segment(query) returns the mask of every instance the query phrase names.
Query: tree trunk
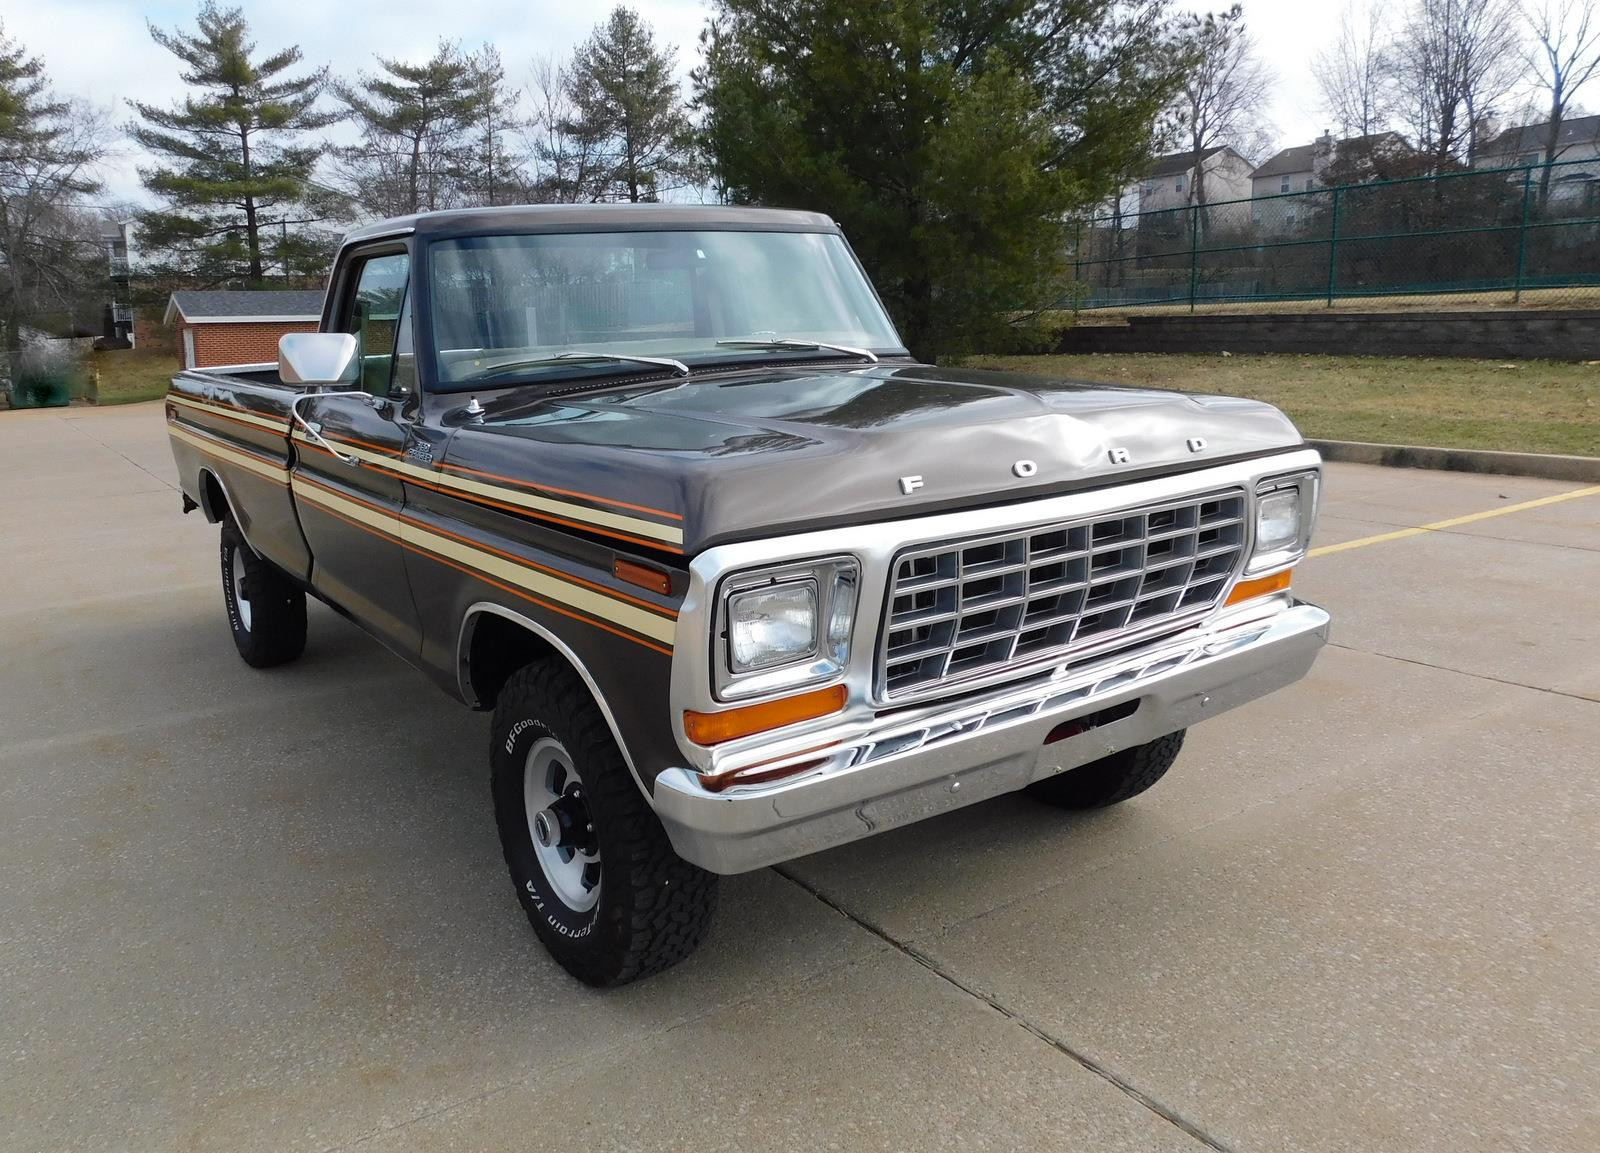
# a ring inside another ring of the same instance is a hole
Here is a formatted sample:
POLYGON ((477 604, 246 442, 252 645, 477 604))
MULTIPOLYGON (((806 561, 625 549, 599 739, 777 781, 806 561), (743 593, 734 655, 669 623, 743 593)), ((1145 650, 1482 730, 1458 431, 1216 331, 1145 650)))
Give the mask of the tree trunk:
MULTIPOLYGON (((244 200, 248 262, 248 277, 252 286, 258 286, 264 277, 256 203, 253 194, 247 191, 244 200)), ((240 128, 242 166, 247 189, 252 179, 251 157, 248 126, 242 124, 240 128)))
POLYGON ((409 167, 409 212, 414 213, 420 211, 420 175, 422 134, 418 132, 413 136, 411 157, 409 167))
POLYGON ((625 151, 628 185, 630 202, 638 203, 640 198, 639 193, 638 165, 636 154, 632 121, 630 117, 625 123, 625 151))
POLYGON ((1540 178, 1538 204, 1542 213, 1546 209, 1553 175, 1552 169, 1555 162, 1564 113, 1563 101, 1558 97, 1553 102, 1544 141, 1544 156, 1540 178))

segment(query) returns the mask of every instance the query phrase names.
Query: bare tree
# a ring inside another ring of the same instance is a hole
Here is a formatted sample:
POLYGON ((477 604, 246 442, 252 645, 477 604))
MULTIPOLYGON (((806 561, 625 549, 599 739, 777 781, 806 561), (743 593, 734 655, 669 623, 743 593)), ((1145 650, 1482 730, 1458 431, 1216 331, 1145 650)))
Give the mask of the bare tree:
POLYGON ((1577 93, 1600 71, 1600 17, 1595 0, 1524 0, 1523 13, 1534 38, 1524 57, 1529 74, 1537 78, 1538 91, 1548 99, 1548 118, 1543 131, 1539 203, 1547 203, 1554 164, 1566 149, 1561 143, 1562 129, 1577 93))
POLYGON ((521 159, 507 148, 507 137, 521 129, 517 92, 506 90, 504 69, 498 49, 486 44, 470 57, 470 83, 477 94, 470 132, 476 139, 475 144, 463 150, 459 170, 455 174, 470 203, 477 206, 495 206, 514 203, 521 197, 523 182, 521 159))
POLYGON ((0 29, 0 363, 10 364, 4 355, 20 347, 22 329, 47 317, 64 317, 74 323, 87 307, 100 308, 94 293, 105 285, 106 264, 94 235, 94 217, 81 206, 81 198, 99 190, 94 168, 105 152, 108 131, 105 113, 86 105, 55 98, 41 59, 30 55, 0 29))
POLYGON ((523 134, 531 170, 530 197, 541 202, 577 203, 597 201, 603 197, 606 173, 599 142, 568 131, 575 113, 568 95, 572 82, 567 68, 549 56, 534 59, 530 85, 527 92, 530 112, 523 134))
POLYGON ((1511 0, 1415 0, 1395 46, 1394 69, 1401 100, 1401 113, 1422 151, 1431 155, 1437 170, 1457 162, 1472 165, 1480 140, 1520 79, 1520 22, 1511 0))
POLYGON ((1357 3, 1353 0, 1343 11, 1338 40, 1318 53, 1313 62, 1313 72, 1322 97, 1323 107, 1345 136, 1369 136, 1388 128, 1391 119, 1393 70, 1389 49, 1389 38, 1382 9, 1373 3, 1357 3))
POLYGON ((1210 151, 1226 144, 1247 155, 1258 150, 1270 130, 1261 113, 1270 100, 1273 74, 1260 59, 1243 19, 1239 4, 1225 13, 1193 18, 1184 33, 1191 42, 1194 63, 1171 111, 1178 141, 1193 158, 1193 175, 1188 197, 1190 203, 1202 206, 1208 203, 1205 162, 1210 151))

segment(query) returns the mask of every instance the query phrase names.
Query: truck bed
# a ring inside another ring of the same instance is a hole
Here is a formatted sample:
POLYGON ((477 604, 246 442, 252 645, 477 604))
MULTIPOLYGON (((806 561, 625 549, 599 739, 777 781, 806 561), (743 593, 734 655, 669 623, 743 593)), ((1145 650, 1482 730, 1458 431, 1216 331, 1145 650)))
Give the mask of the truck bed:
POLYGON ((253 549, 302 581, 309 577, 311 558, 295 512, 289 482, 291 460, 290 405, 306 388, 283 383, 276 363, 237 365, 179 372, 173 379, 166 406, 169 431, 184 493, 216 521, 228 510, 253 549))

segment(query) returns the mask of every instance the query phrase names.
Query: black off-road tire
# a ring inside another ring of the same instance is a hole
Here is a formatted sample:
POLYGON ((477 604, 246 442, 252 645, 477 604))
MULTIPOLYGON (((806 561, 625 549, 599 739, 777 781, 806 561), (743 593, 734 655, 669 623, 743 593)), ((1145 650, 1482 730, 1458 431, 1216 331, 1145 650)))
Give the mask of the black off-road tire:
POLYGON ((240 656, 252 667, 265 668, 285 663, 299 657, 305 648, 307 625, 305 592, 273 564, 253 553, 230 514, 222 521, 220 555, 224 600, 230 629, 240 656), (240 613, 240 590, 235 587, 235 573, 242 577, 249 614, 240 613))
POLYGON ((1123 750, 1101 759, 1031 784, 1026 791, 1037 799, 1062 808, 1080 810, 1107 807, 1129 799, 1149 789, 1169 770, 1182 746, 1186 731, 1180 730, 1148 743, 1123 750))
POLYGON ((563 662, 538 661, 513 674, 499 693, 491 728, 491 793, 504 855, 517 896, 538 937, 556 961, 578 980, 595 987, 615 987, 667 969, 690 955, 706 936, 717 900, 717 877, 679 858, 625 762, 607 724, 582 681, 563 662), (536 745, 545 738, 557 740, 581 786, 600 861, 599 897, 591 909, 576 912, 554 889, 535 850, 523 779, 536 745))

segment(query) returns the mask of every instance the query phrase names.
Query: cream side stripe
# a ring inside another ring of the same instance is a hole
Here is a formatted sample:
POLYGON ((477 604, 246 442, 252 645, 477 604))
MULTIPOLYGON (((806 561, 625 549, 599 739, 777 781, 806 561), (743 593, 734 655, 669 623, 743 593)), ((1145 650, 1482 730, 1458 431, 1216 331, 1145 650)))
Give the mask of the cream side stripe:
POLYGON ((297 482, 294 487, 295 495, 358 522, 370 526, 500 580, 622 626, 670 646, 676 637, 675 621, 515 563, 334 494, 313 485, 297 482))
POLYGON ((344 499, 311 484, 306 483, 296 476, 292 486, 296 498, 322 505, 349 519, 376 529, 398 539, 400 535, 400 522, 398 517, 372 508, 363 503, 344 499))
POLYGON ((167 399, 174 403, 202 413, 239 420, 270 430, 282 436, 287 432, 288 421, 287 417, 280 421, 275 421, 243 410, 201 403, 176 394, 169 394, 167 399))
MULTIPOLYGON (((683 543, 683 532, 681 528, 595 509, 589 506, 565 503, 512 489, 485 484, 466 478, 413 465, 409 462, 370 451, 340 440, 339 449, 366 462, 416 477, 438 487, 451 488, 572 520, 577 520, 676 545, 683 543)), ((315 443, 297 431, 294 439, 303 443, 315 443)))
POLYGON ((216 440, 193 433, 174 424, 169 424, 169 435, 190 444, 202 452, 281 484, 287 481, 289 474, 287 470, 242 452, 237 452, 216 440))
POLYGON ((603 595, 464 545, 450 538, 431 533, 404 521, 401 525, 401 540, 422 547, 539 595, 566 603, 587 613, 620 624, 632 631, 671 646, 676 636, 676 622, 603 595))
POLYGON ((1322 556, 1384 542, 1408 538, 1496 517, 1594 495, 1600 495, 1600 485, 1597 485, 1435 522, 1317 548, 1310 551, 1309 557, 1322 556))

